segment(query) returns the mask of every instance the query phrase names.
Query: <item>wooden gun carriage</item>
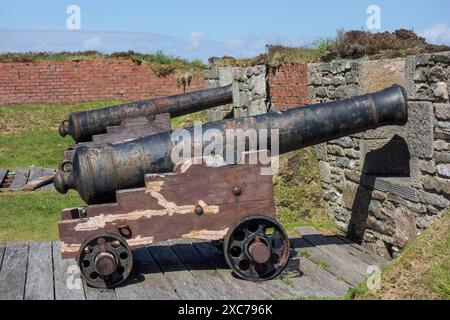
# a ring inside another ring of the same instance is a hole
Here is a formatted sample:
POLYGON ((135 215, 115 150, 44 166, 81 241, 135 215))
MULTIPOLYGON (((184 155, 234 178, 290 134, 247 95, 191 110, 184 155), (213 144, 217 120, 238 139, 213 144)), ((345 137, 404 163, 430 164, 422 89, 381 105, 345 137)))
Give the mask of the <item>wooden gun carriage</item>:
MULTIPOLYGON (((63 259, 76 257, 83 277, 89 285, 101 288, 114 287, 125 281, 132 269, 132 249, 175 238, 199 239, 223 242, 224 255, 232 270, 243 279, 254 281, 263 281, 279 276, 289 261, 289 237, 277 220, 272 187, 272 176, 267 174, 270 164, 257 161, 254 165, 247 161, 252 155, 259 159, 265 158, 275 147, 271 136, 276 129, 279 139, 279 153, 285 153, 304 147, 386 125, 404 125, 407 120, 407 106, 405 91, 397 85, 380 92, 351 99, 299 108, 257 116, 226 120, 204 124, 204 130, 213 129, 221 133, 226 142, 226 131, 232 129, 250 130, 255 129, 260 139, 260 132, 268 133, 266 144, 254 146, 247 144, 244 153, 236 156, 242 160, 227 164, 221 156, 186 159, 175 164, 171 157, 174 145, 171 139, 172 131, 164 131, 126 142, 79 146, 73 154, 65 159, 55 179, 55 187, 64 194, 69 189, 76 189, 88 205, 83 208, 64 209, 59 227, 63 259)), ((187 132, 194 134, 194 128, 186 128, 187 132)), ((200 141, 201 146, 207 145, 210 141, 200 141)), ((108 132, 116 132, 120 129, 108 129, 108 132)))

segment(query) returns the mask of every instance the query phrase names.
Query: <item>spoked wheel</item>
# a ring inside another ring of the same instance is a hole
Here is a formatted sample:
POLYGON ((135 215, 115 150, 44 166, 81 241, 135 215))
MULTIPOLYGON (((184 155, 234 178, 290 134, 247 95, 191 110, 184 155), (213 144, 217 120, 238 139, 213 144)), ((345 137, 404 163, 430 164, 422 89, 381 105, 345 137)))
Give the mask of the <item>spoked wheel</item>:
POLYGON ((285 268, 289 259, 290 248, 288 235, 281 226, 274 220, 267 217, 257 216, 247 218, 238 222, 235 226, 230 229, 225 239, 224 246, 224 253, 226 260, 230 267, 237 275, 246 280, 255 281, 263 281, 272 279, 278 276, 285 268))
POLYGON ((132 253, 126 241, 120 236, 114 234, 104 233, 92 237, 86 240, 82 245, 79 252, 77 260, 82 276, 88 285, 97 288, 113 288, 117 286, 127 279, 132 269, 133 262, 132 253))

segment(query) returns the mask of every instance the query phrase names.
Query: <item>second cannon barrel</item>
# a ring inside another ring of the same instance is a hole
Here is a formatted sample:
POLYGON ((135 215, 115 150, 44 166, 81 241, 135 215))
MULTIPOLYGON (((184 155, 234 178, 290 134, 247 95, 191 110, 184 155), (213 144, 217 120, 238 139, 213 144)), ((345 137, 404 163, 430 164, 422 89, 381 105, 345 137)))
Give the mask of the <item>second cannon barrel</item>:
POLYGON ((147 117, 162 113, 170 113, 171 117, 176 117, 219 106, 231 103, 233 102, 232 91, 232 85, 221 87, 208 89, 166 97, 139 101, 103 108, 80 112, 72 113, 67 120, 64 120, 59 128, 59 132, 61 136, 71 135, 76 143, 90 141, 93 135, 105 133, 108 126, 113 126, 120 125, 123 120, 128 118, 147 117))

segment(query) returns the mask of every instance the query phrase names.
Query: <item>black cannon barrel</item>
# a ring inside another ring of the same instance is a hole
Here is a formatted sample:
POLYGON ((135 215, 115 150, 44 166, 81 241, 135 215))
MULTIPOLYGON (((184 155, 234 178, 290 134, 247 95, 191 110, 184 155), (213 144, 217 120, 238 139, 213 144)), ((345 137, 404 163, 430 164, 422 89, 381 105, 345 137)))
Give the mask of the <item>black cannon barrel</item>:
POLYGON ((233 102, 232 93, 232 85, 209 89, 166 97, 140 101, 98 109, 74 113, 70 114, 69 118, 61 123, 59 130, 60 135, 64 137, 68 134, 77 142, 84 142, 92 140, 92 135, 105 133, 108 126, 113 126, 120 125, 121 121, 128 118, 134 118, 144 116, 146 117, 162 113, 170 113, 171 117, 175 117, 188 114, 222 105, 228 104, 233 102))
MULTIPOLYGON (((209 129, 216 129, 226 140, 226 129, 256 129, 257 134, 260 134, 258 129, 268 129, 267 146, 271 150, 270 139, 271 129, 278 129, 279 139, 279 152, 283 153, 379 127, 389 125, 404 125, 407 121, 407 104, 406 93, 402 87, 396 85, 382 91, 346 100, 330 102, 260 115, 208 123, 203 126, 203 132, 209 129)), ((173 131, 168 131, 126 143, 114 145, 109 144, 92 147, 81 147, 77 149, 73 162, 73 168, 71 172, 65 172, 59 171, 55 179, 55 186, 59 192, 64 193, 69 189, 76 189, 84 200, 89 204, 115 202, 115 190, 139 187, 144 187, 144 174, 169 172, 173 170, 174 164, 171 155, 172 150, 176 144, 171 140, 173 131)), ((186 128, 190 133, 194 133, 194 127, 186 128)), ((247 149, 255 150, 255 146, 247 145, 247 149)), ((211 142, 202 140, 203 146, 207 145, 211 142)), ((267 147, 261 145, 262 150, 267 147)))

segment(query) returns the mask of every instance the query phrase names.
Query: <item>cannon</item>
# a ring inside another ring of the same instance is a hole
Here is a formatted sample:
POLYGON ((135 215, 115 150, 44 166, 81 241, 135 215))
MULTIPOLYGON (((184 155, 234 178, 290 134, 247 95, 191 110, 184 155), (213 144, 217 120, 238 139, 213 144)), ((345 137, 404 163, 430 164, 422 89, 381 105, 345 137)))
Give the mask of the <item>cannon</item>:
MULTIPOLYGON (((261 173, 270 170, 270 162, 262 161, 268 157, 387 125, 404 125, 407 121, 407 98, 403 87, 395 85, 382 91, 345 100, 325 103, 255 116, 213 122, 203 125, 203 132, 214 132, 216 135, 202 135, 200 139, 179 139, 177 131, 166 131, 128 142, 113 145, 108 144, 77 148, 69 170, 59 170, 55 179, 55 188, 62 193, 74 188, 88 205, 81 208, 64 209, 59 227, 62 258, 76 258, 83 277, 89 285, 100 288, 116 286, 127 279, 132 267, 132 249, 175 238, 198 239, 210 241, 223 241, 224 256, 230 267, 242 279, 261 282, 281 275, 289 260, 289 237, 277 220, 272 187, 272 176, 261 173), (218 140, 223 145, 230 146, 234 153, 230 161, 224 161, 225 155, 216 151, 211 155, 174 160, 174 149, 182 145, 185 150, 205 149, 218 140), (229 131, 254 132, 253 140, 248 136, 243 139, 243 148, 238 148, 234 136, 229 135, 229 131), (255 154, 258 162, 249 161, 255 154)), ((196 127, 184 128, 184 137, 195 136, 196 127)))
POLYGON ((93 135, 102 134, 106 132, 108 127, 120 125, 124 119, 143 117, 151 117, 163 113, 169 113, 171 117, 176 117, 215 107, 233 102, 232 93, 232 85, 221 87, 160 98, 140 101, 98 109, 74 113, 70 114, 69 118, 63 121, 59 128, 59 134, 62 136, 70 135, 77 143, 90 141, 93 135))

